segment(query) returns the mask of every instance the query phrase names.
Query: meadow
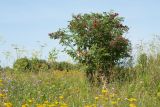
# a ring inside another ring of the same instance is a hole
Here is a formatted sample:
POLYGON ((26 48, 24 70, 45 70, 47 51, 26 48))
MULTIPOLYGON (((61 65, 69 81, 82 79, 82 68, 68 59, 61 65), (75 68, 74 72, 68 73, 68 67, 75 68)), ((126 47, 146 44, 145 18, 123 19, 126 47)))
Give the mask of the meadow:
POLYGON ((160 0, 131 0, 133 1, 125 0, 70 0, 70 3, 66 0, 0 0, 0 52, 0 107, 160 107, 160 37, 159 33, 160 23, 160 14, 156 11, 160 9, 160 0))
POLYGON ((160 107, 160 82, 159 84, 160 77, 160 66, 159 68, 160 61, 160 57, 155 58, 150 56, 147 66, 143 67, 142 65, 137 65, 136 67, 128 69, 128 71, 131 76, 130 79, 128 76, 122 78, 127 78, 126 80, 122 81, 115 80, 113 83, 108 84, 104 87, 103 85, 99 86, 90 84, 87 79, 84 72, 72 71, 66 72, 68 71, 60 71, 40 72, 36 73, 32 72, 20 72, 0 71, 0 103, 1 101, 0 107, 160 107))
POLYGON ((152 41, 148 49, 147 54, 145 50, 141 45, 138 51, 137 58, 135 65, 120 69, 115 67, 112 71, 111 82, 107 84, 106 83, 98 84, 93 84, 89 82, 83 69, 79 70, 73 69, 65 70, 67 69, 59 70, 51 69, 47 71, 43 69, 37 72, 31 71, 22 72, 24 71, 16 71, 11 68, 4 68, 0 70, 0 107, 159 107, 160 105, 160 66, 159 68, 160 62, 160 53, 158 48, 159 44, 155 44, 154 45, 152 41))

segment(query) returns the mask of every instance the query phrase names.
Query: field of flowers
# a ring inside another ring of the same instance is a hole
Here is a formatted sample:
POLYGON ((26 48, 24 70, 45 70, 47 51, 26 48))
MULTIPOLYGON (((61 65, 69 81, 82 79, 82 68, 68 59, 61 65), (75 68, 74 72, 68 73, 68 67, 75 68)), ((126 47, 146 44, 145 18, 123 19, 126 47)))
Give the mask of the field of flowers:
POLYGON ((85 77, 83 73, 79 72, 60 72, 56 71, 58 72, 47 73, 43 73, 35 74, 30 73, 26 74, 27 73, 21 74, 3 74, 3 76, 0 81, 1 85, 1 95, 0 93, 1 101, 1 106, 8 107, 13 107, 11 106, 18 107, 66 107, 70 106, 75 107, 105 107, 107 106, 114 107, 122 105, 127 105, 131 107, 136 107, 136 101, 138 101, 134 98, 126 98, 124 99, 119 96, 117 91, 113 89, 110 90, 106 88, 102 89, 100 89, 97 87, 90 86, 88 82, 85 79, 85 77))
POLYGON ((83 72, 72 71, 68 72, 62 71, 63 72, 57 71, 51 72, 43 72, 35 73, 31 72, 25 73, 1 72, 0 73, 0 107, 159 107, 160 103, 160 92, 158 92, 158 88, 154 88, 154 84, 148 84, 151 82, 148 76, 146 74, 143 79, 138 78, 131 82, 127 81, 121 84, 117 82, 109 84, 105 87, 101 86, 93 86, 87 81, 85 76, 83 72))

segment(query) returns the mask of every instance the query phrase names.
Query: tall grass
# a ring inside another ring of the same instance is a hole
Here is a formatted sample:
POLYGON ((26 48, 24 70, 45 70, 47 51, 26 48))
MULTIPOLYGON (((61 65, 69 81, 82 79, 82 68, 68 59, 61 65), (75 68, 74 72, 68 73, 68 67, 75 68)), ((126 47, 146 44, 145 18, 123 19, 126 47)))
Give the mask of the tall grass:
POLYGON ((12 106, 15 107, 21 107, 23 104, 23 107, 52 107, 56 106, 67 107, 160 107, 160 50, 156 47, 160 46, 160 45, 155 42, 150 44, 148 42, 148 49, 140 48, 136 63, 133 67, 118 69, 117 68, 113 69, 113 74, 112 82, 108 84, 101 86, 92 85, 88 82, 84 72, 72 71, 67 72, 65 71, 60 71, 40 72, 36 73, 32 72, 23 72, 1 71, 0 74, 0 107, 4 107, 4 103, 10 105, 5 107, 10 107, 12 106))

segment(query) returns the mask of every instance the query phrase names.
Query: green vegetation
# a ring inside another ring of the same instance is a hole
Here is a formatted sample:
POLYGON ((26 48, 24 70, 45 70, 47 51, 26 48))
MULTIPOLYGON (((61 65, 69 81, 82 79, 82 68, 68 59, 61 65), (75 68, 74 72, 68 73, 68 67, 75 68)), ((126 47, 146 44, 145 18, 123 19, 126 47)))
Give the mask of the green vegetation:
MULTIPOLYGON (((117 14, 110 12, 112 13, 106 14, 107 13, 99 14, 87 14, 74 16, 72 21, 70 21, 70 24, 80 24, 74 26, 70 26, 73 34, 70 39, 68 36, 70 35, 64 34, 67 32, 60 31, 50 34, 51 37, 55 38, 60 38, 60 43, 66 45, 66 51, 74 58, 80 62, 77 63, 59 62, 55 59, 57 59, 58 51, 54 49, 50 51, 48 56, 48 60, 41 59, 42 54, 41 52, 33 55, 31 58, 25 57, 21 54, 17 50, 21 49, 16 48, 17 58, 14 63, 12 67, 0 67, 0 107, 159 107, 160 105, 160 66, 160 54, 159 45, 160 41, 156 41, 156 39, 152 42, 148 43, 144 46, 140 45, 137 49, 136 57, 130 57, 130 41, 119 35, 124 33, 129 29, 125 26, 121 25, 122 18, 118 18, 117 14), (105 33, 99 24, 99 20, 102 18, 102 22, 104 21, 102 28, 107 28, 105 20, 108 21, 111 16, 112 16, 111 20, 107 23, 112 24, 114 29, 114 23, 122 26, 114 31, 115 37, 108 39, 108 36, 104 35, 105 40, 104 47, 99 46, 100 38, 96 38, 100 32, 105 33), (86 24, 85 27, 89 26, 93 27, 97 27, 98 31, 92 29, 90 33, 82 32, 86 29, 82 29, 81 28, 83 20, 86 24), (75 42, 75 51, 68 49, 68 43, 72 42, 70 45, 75 42), (91 77, 93 82, 88 81, 89 77, 86 74, 85 70, 90 71, 89 75, 93 74, 91 77), (96 44, 86 44, 90 41, 85 41, 86 38, 90 40, 96 44), (106 47, 110 44, 114 45, 112 48, 106 47), (76 35, 78 31, 78 27, 82 30, 76 35), (81 33, 87 34, 84 37, 81 33), (93 16, 93 20, 89 19, 93 16), (78 21, 79 19, 80 23, 73 21, 78 21), (107 83, 105 79, 109 79, 107 83), (119 45, 120 50, 117 50, 119 45), (93 33, 91 37, 88 36, 93 33), (107 73, 105 76, 102 74, 107 73), (96 18, 96 24, 94 23, 96 18), (100 72, 100 75, 96 74, 100 72), (99 77, 100 81, 97 79, 99 77)), ((10 59, 9 58, 10 54, 6 54, 6 60, 10 59)))
POLYGON ((63 61, 64 62, 57 62, 55 61, 51 63, 52 62, 48 62, 45 60, 43 60, 35 58, 30 59, 25 57, 26 58, 20 58, 15 61, 13 65, 13 70, 16 72, 35 72, 33 73, 40 72, 46 72, 56 70, 62 71, 66 71, 68 72, 70 70, 81 70, 82 65, 78 64, 74 64, 63 61))
POLYGON ((109 13, 104 12, 103 14, 99 13, 83 14, 74 15, 73 18, 69 23, 68 27, 64 29, 60 29, 56 32, 52 33, 49 34, 50 38, 55 39, 59 39, 60 43, 64 46, 66 46, 65 51, 74 59, 86 66, 86 73, 89 79, 89 80, 93 81, 95 78, 93 77, 97 77, 97 79, 101 82, 100 76, 101 77, 102 76, 106 77, 108 84, 110 81, 111 69, 116 65, 122 62, 124 60, 121 60, 130 56, 131 49, 131 45, 129 40, 124 37, 123 34, 127 32, 129 28, 125 25, 122 24, 122 23, 124 19, 121 17, 119 17, 118 13, 111 12, 109 13))
MULTIPOLYGON (((106 84, 100 86, 92 85, 88 82, 86 78, 85 73, 76 71, 72 71, 66 72, 68 71, 59 72, 61 71, 43 72, 34 73, 32 72, 24 72, 20 73, 12 72, 1 72, 1 93, 0 97, 1 104, 6 103, 12 103, 16 107, 20 107, 25 104, 29 107, 40 107, 53 107, 51 105, 65 107, 101 107, 99 106, 106 107, 106 106, 113 107, 156 107, 160 106, 160 82, 159 84, 160 76, 160 70, 159 66, 160 62, 159 63, 160 58, 158 55, 157 58, 148 55, 147 60, 147 65, 144 70, 142 63, 138 63, 135 67, 127 69, 122 73, 117 73, 116 76, 119 74, 119 78, 115 78, 113 82, 106 84)), ((119 71, 114 71, 117 72, 119 71)), ((6 106, 9 107, 11 106, 6 106)))

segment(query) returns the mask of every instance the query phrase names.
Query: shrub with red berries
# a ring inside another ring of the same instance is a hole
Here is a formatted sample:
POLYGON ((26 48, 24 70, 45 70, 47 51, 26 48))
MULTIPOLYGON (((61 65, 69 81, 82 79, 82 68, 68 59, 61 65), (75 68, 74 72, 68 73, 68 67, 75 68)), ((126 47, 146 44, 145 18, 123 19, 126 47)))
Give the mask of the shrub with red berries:
POLYGON ((107 13, 106 12, 102 13, 97 13, 83 14, 73 15, 72 19, 69 23, 68 27, 64 29, 60 29, 56 32, 52 33, 49 34, 50 38, 57 39, 59 39, 61 45, 66 46, 65 51, 74 59, 87 66, 87 67, 86 71, 89 78, 92 79, 97 76, 104 75, 108 78, 109 78, 110 72, 110 68, 114 67, 120 60, 130 56, 131 48, 131 46, 130 41, 123 36, 128 30, 129 28, 125 25, 123 23, 124 19, 123 17, 119 17, 118 13, 111 12, 107 13))

